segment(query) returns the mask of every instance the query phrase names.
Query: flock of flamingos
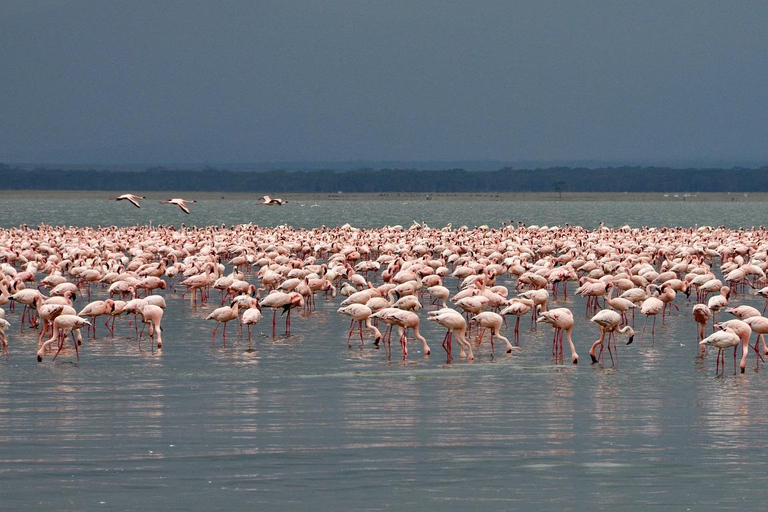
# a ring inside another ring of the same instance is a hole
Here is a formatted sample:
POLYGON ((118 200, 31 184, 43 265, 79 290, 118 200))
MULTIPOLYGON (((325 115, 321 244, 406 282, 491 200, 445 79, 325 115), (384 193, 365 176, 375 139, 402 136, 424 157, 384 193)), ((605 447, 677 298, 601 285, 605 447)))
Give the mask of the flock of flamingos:
MULTIPOLYGON (((214 345, 219 331, 225 345, 228 323, 238 324, 241 337, 246 326, 251 347, 251 327, 266 316, 276 337, 278 316, 285 316, 285 335, 290 335, 292 310, 311 317, 317 300, 338 301, 338 313, 351 318, 345 341, 365 345, 367 337, 391 356, 393 336, 404 359, 408 357, 409 338, 419 339, 424 357, 433 352, 419 329, 422 319, 435 322, 447 330, 441 344, 449 363, 454 356, 453 341, 457 341, 459 358, 470 361, 478 350, 511 352, 520 341, 520 321, 552 325, 552 357, 557 364, 565 361, 563 346, 566 340, 571 364, 581 361, 572 337, 575 315, 587 315, 596 326, 588 354, 592 363, 617 363, 619 335, 632 344, 635 334, 655 336, 657 316, 660 323, 683 301, 694 301, 690 316, 697 325, 702 353, 711 345, 718 350, 716 372, 725 371, 724 350, 733 348, 735 368, 745 371, 747 356, 753 351, 760 360, 768 351, 763 335, 768 332, 768 320, 758 308, 738 304, 738 297, 756 293, 768 299, 765 271, 768 267, 768 237, 765 229, 733 230, 720 227, 586 229, 569 225, 558 227, 511 225, 495 228, 435 229, 415 222, 411 227, 389 226, 379 229, 358 229, 348 225, 336 228, 296 229, 290 227, 262 228, 250 224, 229 227, 88 227, 22 226, 0 231, 0 307, 0 338, 6 357, 10 359, 14 333, 29 327, 38 329, 37 361, 60 354, 77 357, 84 337, 95 337, 100 321, 113 337, 118 319, 126 316, 131 334, 162 347, 165 291, 174 291, 175 304, 221 304, 204 318, 212 324, 214 345), (570 293, 586 298, 586 311, 554 306, 570 293)), ((129 201, 137 206, 143 197, 128 194, 113 199, 129 201)), ((189 213, 187 200, 167 200, 189 213)), ((265 196, 262 205, 285 203, 265 196)))

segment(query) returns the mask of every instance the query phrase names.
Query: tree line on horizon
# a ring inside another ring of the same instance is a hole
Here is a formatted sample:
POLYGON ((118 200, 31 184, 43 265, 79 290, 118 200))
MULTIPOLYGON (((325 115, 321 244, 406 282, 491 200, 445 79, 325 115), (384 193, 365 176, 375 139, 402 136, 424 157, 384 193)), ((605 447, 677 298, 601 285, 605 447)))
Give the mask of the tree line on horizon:
POLYGON ((768 167, 720 169, 678 169, 659 167, 631 167, 583 168, 558 167, 543 169, 523 169, 503 168, 496 171, 467 171, 462 169, 430 170, 400 169, 321 170, 299 171, 290 170, 244 171, 213 169, 192 170, 152 168, 141 171, 50 169, 25 169, 0 163, 0 189, 9 190, 187 191, 298 193, 446 193, 577 192, 768 192, 768 167))

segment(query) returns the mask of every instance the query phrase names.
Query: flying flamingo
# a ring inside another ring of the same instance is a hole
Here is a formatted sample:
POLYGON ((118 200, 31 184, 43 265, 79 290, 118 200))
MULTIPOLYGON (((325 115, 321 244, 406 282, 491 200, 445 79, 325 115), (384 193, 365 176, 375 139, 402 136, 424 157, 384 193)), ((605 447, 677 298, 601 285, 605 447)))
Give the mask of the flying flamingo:
POLYGON ((255 204, 269 206, 278 205, 282 205, 287 203, 287 201, 285 201, 280 198, 272 198, 268 195, 264 195, 262 198, 262 202, 255 204))
MULTIPOLYGON (((628 333, 629 338, 627 345, 633 343, 634 334, 634 330, 629 326, 620 327, 622 319, 621 315, 615 311, 606 309, 600 311, 589 320, 599 325, 600 331, 600 337, 592 345, 590 349, 589 354, 593 363, 597 363, 602 355, 604 343, 607 333, 608 337, 608 349, 612 362, 614 362, 613 353, 611 349, 611 343, 616 332, 621 334, 628 333), (600 344, 600 355, 596 356, 596 347, 600 344)), ((615 350, 618 358, 617 348, 614 340, 613 352, 615 350)))
MULTIPOLYGON (((45 342, 43 344, 37 352, 37 358, 38 362, 42 362, 44 354, 49 345, 59 340, 59 349, 54 356, 54 360, 63 347, 63 338, 67 332, 72 332, 80 329, 86 326, 91 326, 87 320, 76 315, 60 315, 53 320, 53 332, 52 337, 45 342)), ((78 344, 73 338, 78 361, 79 359, 79 353, 78 344)))
POLYGON ((437 311, 433 311, 428 313, 430 321, 434 321, 447 329, 442 345, 447 352, 448 362, 452 361, 451 350, 451 342, 454 331, 460 346, 460 357, 472 361, 474 357, 471 344, 467 341, 466 336, 467 324, 463 315, 458 311, 448 308, 443 308, 437 311))
POLYGON ((135 207, 140 208, 140 203, 139 205, 138 200, 145 199, 147 198, 144 196, 139 196, 132 194, 124 194, 119 196, 108 198, 111 200, 119 201, 126 200, 133 204, 135 207))
POLYGON ((195 203, 195 200, 187 200, 179 198, 175 198, 163 201, 159 201, 160 203, 165 204, 171 204, 179 206, 186 214, 190 214, 189 207, 188 209, 187 203, 195 203))
POLYGON ((542 314, 536 319, 539 323, 543 322, 552 325, 554 329, 553 344, 553 354, 557 360, 562 359, 563 347, 562 340, 564 330, 567 335, 567 339, 570 347, 572 363, 577 365, 578 361, 578 355, 571 337, 574 324, 574 320, 572 312, 566 308, 557 308, 540 313, 542 314))

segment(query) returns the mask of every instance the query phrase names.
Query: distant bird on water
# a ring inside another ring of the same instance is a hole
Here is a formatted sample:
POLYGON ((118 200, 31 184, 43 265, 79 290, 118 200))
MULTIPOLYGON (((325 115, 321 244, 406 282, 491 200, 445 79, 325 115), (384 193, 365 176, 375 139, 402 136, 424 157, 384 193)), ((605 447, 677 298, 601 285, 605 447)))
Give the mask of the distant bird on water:
POLYGON ((262 198, 262 202, 256 204, 272 206, 275 205, 282 205, 287 203, 287 201, 283 200, 280 198, 272 198, 268 195, 264 195, 262 198))
POLYGON ((144 196, 139 196, 132 194, 124 194, 117 197, 108 198, 111 200, 120 201, 124 200, 128 201, 134 205, 135 207, 140 208, 140 203, 139 205, 138 200, 147 198, 144 196))
POLYGON ((179 206, 186 214, 190 214, 189 207, 188 209, 187 203, 195 203, 195 200, 187 200, 179 198, 174 198, 164 201, 159 201, 160 203, 167 204, 171 204, 179 206))

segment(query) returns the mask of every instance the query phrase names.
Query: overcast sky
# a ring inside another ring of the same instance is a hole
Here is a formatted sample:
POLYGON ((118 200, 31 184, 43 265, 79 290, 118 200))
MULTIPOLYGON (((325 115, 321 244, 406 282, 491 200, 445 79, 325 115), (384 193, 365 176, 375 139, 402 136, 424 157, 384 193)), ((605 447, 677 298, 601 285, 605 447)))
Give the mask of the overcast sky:
POLYGON ((768 3, 764 1, 481 0, 293 1, 63 1, 1 0, 0 5, 0 162, 81 163, 222 163, 274 161, 441 160, 668 162, 768 162, 768 3))

